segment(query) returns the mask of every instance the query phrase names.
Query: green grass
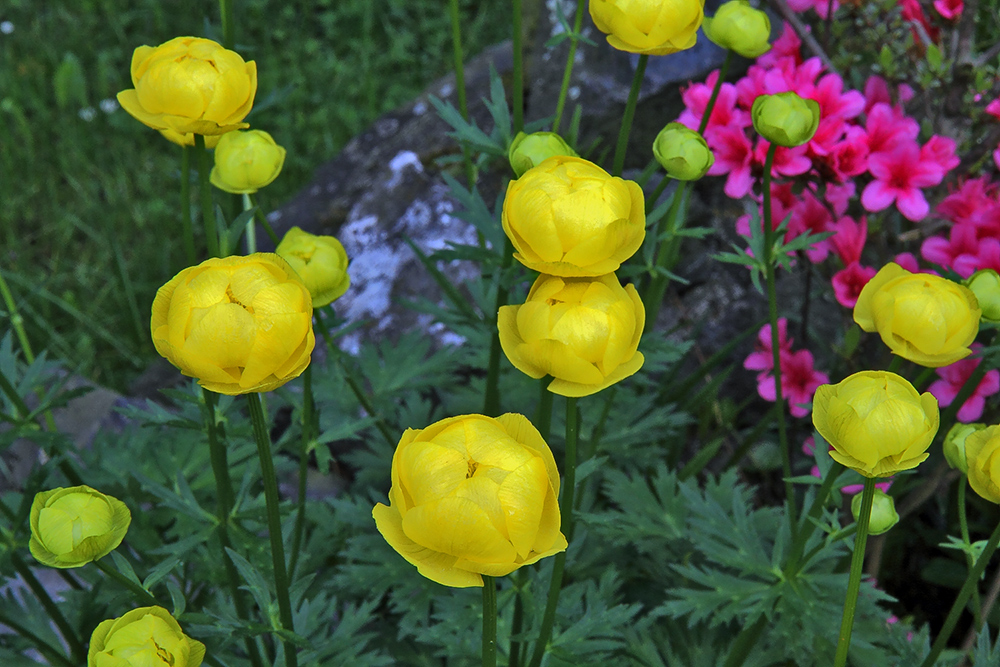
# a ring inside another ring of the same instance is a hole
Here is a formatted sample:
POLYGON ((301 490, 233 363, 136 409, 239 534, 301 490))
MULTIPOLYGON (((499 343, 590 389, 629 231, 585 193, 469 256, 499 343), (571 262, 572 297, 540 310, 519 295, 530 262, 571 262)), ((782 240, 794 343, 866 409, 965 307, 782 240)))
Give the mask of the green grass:
MULTIPOLYGON (((120 110, 105 114, 99 103, 130 87, 129 64, 133 48, 187 34, 221 38, 217 2, 177 0, 8 0, 0 10, 0 20, 12 22, 14 32, 0 35, 0 268, 12 286, 36 350, 47 349, 93 380, 121 389, 155 356, 148 334, 148 312, 155 290, 184 265, 180 236, 180 149, 120 110)), ((289 152, 282 175, 260 195, 265 208, 279 204, 307 184, 313 171, 380 114, 403 104, 450 68, 450 30, 446 3, 433 0, 236 0, 236 50, 259 65, 257 106, 248 119, 253 127, 269 131, 289 152)), ((510 36, 504 0, 462 1, 464 38, 467 55, 510 36)))

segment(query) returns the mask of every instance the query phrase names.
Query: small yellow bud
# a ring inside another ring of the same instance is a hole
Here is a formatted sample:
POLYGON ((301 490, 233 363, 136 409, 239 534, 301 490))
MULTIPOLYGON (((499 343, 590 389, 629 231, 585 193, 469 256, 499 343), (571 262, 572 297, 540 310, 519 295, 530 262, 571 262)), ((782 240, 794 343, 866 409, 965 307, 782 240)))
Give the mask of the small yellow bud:
POLYGON ((221 137, 215 150, 215 164, 210 175, 210 182, 221 190, 235 194, 252 194, 274 181, 282 169, 286 153, 285 149, 276 143, 269 133, 258 130, 229 132, 221 137))
POLYGON ((290 229, 276 248, 276 254, 285 259, 302 280, 312 296, 313 307, 318 308, 329 304, 344 294, 350 285, 347 254, 339 240, 331 236, 319 236, 308 233, 295 226, 290 229))
POLYGON ((670 177, 679 180, 687 181, 698 180, 710 169, 714 162, 714 156, 706 141, 702 135, 677 122, 672 122, 663 128, 657 136, 653 145, 653 152, 656 159, 670 177))
MULTIPOLYGON (((869 535, 879 535, 886 532, 899 522, 900 517, 896 511, 892 497, 880 490, 875 488, 869 523, 869 535)), ((859 521, 863 494, 857 493, 852 500, 851 509, 855 521, 859 521)))
POLYGON ((943 452, 950 467, 960 470, 963 474, 968 474, 968 467, 965 447, 968 436, 987 428, 986 424, 971 424, 955 423, 946 435, 943 446, 943 452))
POLYGON ((756 98, 751 109, 752 122, 756 131, 767 140, 780 146, 789 147, 799 146, 809 141, 814 135, 818 127, 820 116, 820 106, 815 100, 805 99, 793 92, 787 92, 771 95, 762 95, 756 98))
POLYGON ((578 157, 578 155, 560 135, 552 132, 538 132, 530 134, 519 132, 513 140, 508 152, 508 158, 512 168, 518 178, 530 169, 537 166, 550 157, 559 156, 567 156, 578 157))
POLYGON ((29 547, 32 554, 40 563, 57 568, 70 568, 79 567, 105 556, 121 543, 129 527, 131 518, 130 512, 125 504, 88 486, 67 487, 36 493, 30 512, 31 537, 29 547))
POLYGON ((1000 276, 995 269, 983 269, 976 272, 965 281, 966 286, 974 293, 978 300, 982 312, 981 319, 994 323, 1000 322, 1000 276))
POLYGON ((704 19, 702 29, 709 40, 723 48, 729 49, 746 58, 756 58, 770 50, 771 46, 768 41, 771 30, 770 22, 766 13, 751 6, 747 0, 730 0, 719 7, 714 17, 704 19))

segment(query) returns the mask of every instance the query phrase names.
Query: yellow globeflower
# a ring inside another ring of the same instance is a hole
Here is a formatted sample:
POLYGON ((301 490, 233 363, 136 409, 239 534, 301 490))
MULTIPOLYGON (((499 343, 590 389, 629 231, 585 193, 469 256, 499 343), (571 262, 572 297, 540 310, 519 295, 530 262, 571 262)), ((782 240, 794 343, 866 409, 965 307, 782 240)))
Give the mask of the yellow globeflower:
POLYGON ((793 147, 801 145, 811 140, 817 130, 820 118, 820 108, 817 101, 810 99, 804 99, 794 92, 785 92, 771 95, 760 95, 754 100, 751 110, 751 115, 754 128, 764 138, 774 144, 785 147, 793 147))
POLYGON ((34 498, 29 517, 31 533, 29 548, 36 560, 48 566, 59 568, 70 568, 79 567, 105 556, 120 545, 129 527, 131 518, 130 511, 124 503, 87 486, 67 487, 37 493, 34 498))
POLYGON ((392 486, 389 493, 390 507, 379 503, 372 509, 376 525, 386 541, 424 576, 440 584, 455 587, 483 586, 482 575, 504 576, 518 568, 567 549, 567 541, 560 531, 559 476, 551 450, 534 426, 520 414, 506 414, 496 419, 480 415, 468 415, 442 420, 422 430, 406 429, 392 458, 392 486))
POLYGON ((140 46, 134 50, 131 66, 133 88, 118 93, 117 98, 123 109, 141 122, 154 129, 169 129, 181 134, 217 135, 248 126, 243 120, 251 109, 257 88, 257 75, 255 62, 245 62, 241 56, 211 40, 192 37, 177 37, 156 47, 140 46))
POLYGON ((106 620, 99 624, 92 634, 87 659, 87 667, 150 667, 154 666, 187 667, 200 667, 205 655, 205 645, 185 635, 177 621, 166 609, 155 606, 135 609, 116 619, 106 620))
POLYGON ((637 372, 643 364, 644 357, 637 349, 645 321, 645 311, 635 288, 630 284, 623 288, 614 274, 591 278, 562 278, 543 274, 535 281, 524 304, 500 307, 498 321, 501 347, 509 360, 517 369, 536 379, 550 374, 555 377, 548 387, 549 391, 568 397, 581 397, 595 393, 637 372))
POLYGON ((990 426, 984 429, 973 432, 965 438, 965 457, 968 468, 968 481, 975 492, 988 501, 995 503, 1000 503, 1000 426, 990 426))
POLYGON ((182 271, 157 291, 152 307, 151 330, 156 350, 186 375, 196 378, 203 387, 219 393, 231 395, 269 391, 300 375, 308 364, 315 342, 312 326, 312 299, 308 290, 287 262, 276 254, 257 253, 246 257, 214 258, 182 271))
POLYGON ((915 467, 929 456, 926 452, 939 428, 939 412, 937 399, 929 393, 919 394, 908 381, 896 374, 884 371, 861 371, 834 385, 822 385, 816 391, 813 401, 813 422, 817 431, 835 449, 829 453, 833 459, 867 477, 884 477, 915 467))
POLYGON ((219 139, 214 154, 214 164, 210 176, 211 183, 223 191, 235 194, 252 194, 274 181, 282 169, 286 154, 286 150, 275 142, 269 133, 259 130, 229 132, 219 139))
POLYGON ((546 160, 509 184, 503 206, 502 224, 516 251, 514 257, 527 267, 542 273, 561 276, 598 276, 613 272, 641 246, 645 233, 644 195, 637 183, 611 176, 598 166, 584 159, 568 156, 557 156, 546 160))
POLYGON ((697 31, 703 20, 703 0, 590 0, 589 7, 591 17, 598 29, 607 35, 607 41, 612 47, 627 52, 651 55, 665 55, 693 47, 696 42, 697 31))
POLYGON ((854 320, 867 332, 878 332, 884 342, 895 354, 926 367, 939 367, 948 365, 969 355, 971 351, 969 347, 978 333, 981 313, 976 296, 966 287, 938 276, 924 273, 913 274, 894 263, 888 263, 862 289, 854 310, 854 320))
POLYGON ((344 294, 350 285, 348 271, 348 257, 344 248, 337 238, 330 236, 319 236, 308 233, 295 226, 288 230, 275 252, 287 261, 303 281, 312 296, 313 307, 318 308, 329 304, 344 294))

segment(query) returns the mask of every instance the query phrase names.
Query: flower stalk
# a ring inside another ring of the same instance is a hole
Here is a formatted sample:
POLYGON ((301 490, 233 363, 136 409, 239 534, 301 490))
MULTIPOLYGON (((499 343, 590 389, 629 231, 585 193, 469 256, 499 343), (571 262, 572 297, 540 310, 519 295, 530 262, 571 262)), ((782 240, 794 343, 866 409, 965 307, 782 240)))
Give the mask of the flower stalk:
MULTIPOLYGON (((469 120, 464 72, 463 51, 461 37, 461 27, 459 19, 459 5, 458 0, 449 0, 449 10, 451 22, 454 67, 456 88, 460 112, 463 119, 467 121, 469 120)), ((467 145, 462 144, 463 162, 467 181, 470 189, 475 185, 475 173, 470 150, 467 145)))
POLYGON ((639 58, 629 95, 626 105, 616 146, 612 175, 621 176, 624 166, 628 141, 635 112, 638 97, 648 60, 648 54, 641 54, 639 58))
POLYGON ((853 625, 863 567, 876 481, 875 477, 865 477, 861 507, 858 517, 848 587, 839 635, 834 667, 842 667, 846 665, 853 625))
POLYGON ((210 173, 211 169, 204 136, 195 133, 195 153, 197 154, 202 220, 205 232, 208 257, 220 257, 220 247, 218 234, 216 228, 210 180, 210 173))
POLYGON ((582 25, 584 4, 583 0, 577 0, 573 31, 569 38, 570 44, 555 112, 552 129, 554 133, 558 134, 565 105, 579 41, 579 35, 582 25))
POLYGON ((185 266, 191 266, 197 263, 194 239, 190 194, 190 180, 191 148, 183 144, 181 159, 181 190, 180 194, 181 202, 181 209, 182 231, 186 262, 185 266))
POLYGON ((483 617, 482 640, 482 667, 497 667, 497 606, 495 577, 483 575, 483 617))

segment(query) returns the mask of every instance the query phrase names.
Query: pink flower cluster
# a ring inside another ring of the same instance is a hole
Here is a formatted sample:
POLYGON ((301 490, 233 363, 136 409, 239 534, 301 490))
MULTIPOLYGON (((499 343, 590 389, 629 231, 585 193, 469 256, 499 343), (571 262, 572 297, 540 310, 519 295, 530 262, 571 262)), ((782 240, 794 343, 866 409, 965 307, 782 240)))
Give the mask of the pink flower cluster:
MULTIPOLYGON (((922 145, 918 140, 919 124, 905 113, 902 105, 914 95, 909 86, 901 85, 894 96, 885 80, 873 76, 867 81, 864 93, 844 89, 843 79, 836 73, 826 72, 819 58, 802 59, 799 38, 786 22, 782 35, 736 84, 723 83, 704 135, 716 158, 709 175, 726 175, 725 194, 738 199, 748 195, 761 202, 761 179, 769 143, 753 132, 750 111, 753 101, 760 95, 791 91, 818 103, 822 114, 815 136, 801 147, 777 147, 771 176, 784 182, 772 182, 772 225, 788 218, 784 242, 806 233, 833 235, 811 245, 805 254, 812 263, 823 262, 833 251, 844 266, 831 279, 837 302, 852 309, 862 288, 877 271, 860 263, 867 235, 867 221, 863 212, 878 212, 893 206, 910 221, 923 220, 931 210, 923 190, 940 184, 948 172, 959 164, 953 139, 935 135, 922 145), (848 213, 859 192, 861 212, 848 213)), ((699 125, 719 74, 713 71, 704 83, 693 83, 681 93, 686 107, 678 121, 695 130, 699 125)), ((750 236, 750 215, 737 220, 737 233, 750 236)), ((816 9, 822 13, 829 3, 819 0, 816 9)))
MULTIPOLYGON (((938 399, 940 406, 945 407, 950 406, 982 360, 978 355, 982 345, 973 342, 972 347, 974 355, 935 370, 939 378, 928 387, 928 391, 938 399)), ((966 423, 977 421, 982 415, 986 398, 1000 392, 1000 370, 992 369, 987 371, 971 396, 963 404, 956 414, 958 421, 966 423)))
POLYGON ((966 180, 936 206, 935 213, 951 224, 947 238, 940 236, 927 237, 922 244, 921 253, 924 259, 953 271, 963 278, 967 278, 979 269, 988 268, 1000 270, 1000 194, 997 185, 985 177, 966 180))
MULTIPOLYGON (((813 355, 806 349, 792 351, 793 340, 787 336, 787 320, 781 317, 778 321, 779 345, 779 359, 781 375, 781 385, 783 398, 789 402, 789 412, 796 417, 804 417, 809 414, 809 405, 816 390, 820 385, 829 383, 829 375, 815 370, 813 355)), ((758 335, 758 342, 755 350, 744 361, 744 368, 757 371, 758 394, 764 399, 773 403, 776 399, 776 385, 773 373, 774 368, 771 325, 767 324, 762 327, 758 335)))

